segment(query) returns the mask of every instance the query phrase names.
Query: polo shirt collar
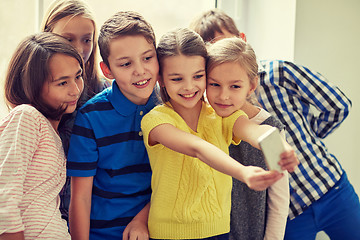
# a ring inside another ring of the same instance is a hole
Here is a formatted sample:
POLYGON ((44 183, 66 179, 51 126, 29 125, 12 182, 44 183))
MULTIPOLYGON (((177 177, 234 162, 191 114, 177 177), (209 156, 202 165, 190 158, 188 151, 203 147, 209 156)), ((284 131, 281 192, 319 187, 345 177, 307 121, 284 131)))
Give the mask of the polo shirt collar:
POLYGON ((115 109, 118 113, 124 116, 128 116, 135 113, 139 107, 147 110, 149 111, 155 106, 156 102, 155 99, 157 99, 155 91, 153 91, 148 101, 145 105, 138 105, 132 102, 124 96, 122 92, 120 90, 115 80, 112 83, 112 87, 110 92, 109 95, 109 100, 115 109))

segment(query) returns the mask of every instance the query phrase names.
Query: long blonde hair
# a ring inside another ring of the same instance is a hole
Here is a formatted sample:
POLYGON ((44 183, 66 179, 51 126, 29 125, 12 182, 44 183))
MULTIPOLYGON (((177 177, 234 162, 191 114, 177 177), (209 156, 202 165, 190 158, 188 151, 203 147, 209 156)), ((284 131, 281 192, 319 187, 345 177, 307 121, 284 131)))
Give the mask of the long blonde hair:
MULTIPOLYGON (((240 38, 236 37, 228 38, 222 39, 212 44, 208 44, 208 53, 207 72, 209 72, 215 67, 224 63, 234 62, 238 64, 245 69, 251 84, 257 85, 258 75, 258 66, 257 62, 256 55, 251 45, 240 38)), ((254 104, 258 104, 254 95, 250 95, 247 100, 254 104)))
MULTIPOLYGON (((160 68, 159 72, 162 77, 163 68, 162 68, 164 59, 168 57, 181 55, 188 56, 202 56, 206 61, 207 57, 207 52, 205 44, 200 35, 193 31, 187 28, 178 28, 163 35, 159 41, 157 49, 157 56, 159 63, 160 68)), ((169 102, 170 98, 166 91, 165 87, 160 87, 160 97, 164 103, 169 102)), ((160 81, 163 81, 161 76, 160 81)))
POLYGON ((93 24, 94 28, 93 41, 93 45, 92 52, 88 60, 85 64, 85 69, 84 82, 86 89, 84 92, 87 96, 89 98, 95 95, 99 91, 99 87, 101 84, 98 73, 97 62, 97 30, 94 17, 92 12, 86 2, 81 0, 55 0, 50 6, 44 16, 41 26, 40 30, 46 32, 52 32, 57 22, 62 19, 69 16, 74 17, 81 16, 90 20, 93 24))

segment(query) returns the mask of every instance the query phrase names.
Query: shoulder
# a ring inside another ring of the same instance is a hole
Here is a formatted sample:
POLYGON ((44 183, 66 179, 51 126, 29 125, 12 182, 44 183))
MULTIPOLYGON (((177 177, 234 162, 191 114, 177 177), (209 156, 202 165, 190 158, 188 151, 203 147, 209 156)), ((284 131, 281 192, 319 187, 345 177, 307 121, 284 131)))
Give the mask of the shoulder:
POLYGON ((111 88, 108 88, 104 90, 96 95, 85 103, 79 110, 79 112, 83 114, 89 112, 93 111, 109 109, 109 108, 112 109, 112 106, 109 100, 108 101, 108 96, 111 91, 111 88))
POLYGON ((178 114, 173 110, 173 108, 165 104, 161 104, 161 105, 156 106, 151 110, 144 116, 143 121, 148 121, 151 119, 158 121, 164 119, 162 120, 169 119, 176 119, 178 114))
POLYGON ((17 106, 13 109, 11 111, 9 114, 9 115, 14 116, 21 116, 25 118, 29 121, 33 121, 36 122, 40 120, 44 120, 46 119, 45 116, 34 107, 28 104, 24 104, 17 106))
POLYGON ((173 108, 165 104, 161 104, 161 105, 156 106, 149 112, 144 116, 141 122, 141 128, 146 132, 150 131, 150 130, 159 125, 163 124, 168 123, 176 127, 179 127, 183 121, 181 117, 173 110, 173 108))

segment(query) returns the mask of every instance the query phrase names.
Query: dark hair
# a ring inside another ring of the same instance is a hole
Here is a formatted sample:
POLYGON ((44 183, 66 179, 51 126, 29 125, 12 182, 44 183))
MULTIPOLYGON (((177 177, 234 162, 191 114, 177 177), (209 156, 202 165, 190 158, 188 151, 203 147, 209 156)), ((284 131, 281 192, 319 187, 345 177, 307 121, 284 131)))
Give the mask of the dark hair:
MULTIPOLYGON (((159 63, 160 68, 159 69, 160 75, 162 75, 162 67, 164 59, 168 57, 181 55, 188 56, 202 56, 206 61, 207 57, 207 52, 205 44, 200 35, 193 31, 187 28, 178 28, 163 35, 160 40, 157 49, 157 56, 159 63)), ((164 87, 161 87, 160 90, 161 99, 165 102, 169 101, 169 97, 164 87)), ((160 81, 162 81, 162 76, 161 79, 160 81)))
POLYGON ((5 93, 6 103, 9 109, 22 104, 30 104, 40 111, 47 118, 55 120, 59 120, 66 109, 62 105, 57 109, 55 109, 46 104, 42 98, 41 92, 44 84, 49 80, 50 73, 49 70, 49 60, 54 54, 61 53, 75 58, 79 63, 82 69, 84 69, 82 57, 74 47, 70 45, 68 41, 62 37, 56 34, 43 32, 32 35, 26 38, 19 44, 12 57, 9 64, 5 80, 5 93))
POLYGON ((215 32, 223 33, 221 29, 224 29, 236 36, 239 36, 240 34, 233 19, 220 9, 213 9, 203 13, 194 19, 191 23, 189 27, 199 34, 205 42, 211 42, 215 37, 215 32))
POLYGON ((110 68, 108 60, 110 53, 110 41, 113 39, 124 36, 131 36, 140 35, 144 36, 147 41, 153 44, 156 48, 155 35, 153 29, 149 23, 138 13, 131 11, 122 11, 115 14, 106 21, 101 27, 98 41, 99 45, 100 52, 102 59, 106 65, 110 68))
POLYGON ((84 74, 84 83, 85 87, 84 94, 86 94, 89 99, 96 94, 99 90, 99 86, 101 85, 101 81, 98 74, 98 70, 97 66, 98 62, 97 57, 97 30, 94 17, 92 12, 90 8, 85 1, 81 0, 54 0, 44 17, 41 26, 41 31, 48 32, 52 32, 57 22, 66 17, 73 17, 80 16, 88 19, 92 22, 94 27, 93 42, 92 51, 87 62, 84 62, 85 69, 84 74))

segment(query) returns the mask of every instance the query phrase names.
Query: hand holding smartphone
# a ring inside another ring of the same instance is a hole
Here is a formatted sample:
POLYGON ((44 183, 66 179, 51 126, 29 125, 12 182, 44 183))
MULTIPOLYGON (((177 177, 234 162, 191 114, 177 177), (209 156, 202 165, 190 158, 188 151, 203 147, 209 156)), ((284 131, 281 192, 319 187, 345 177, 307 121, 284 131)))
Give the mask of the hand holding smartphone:
POLYGON ((268 131, 264 134, 258 138, 258 142, 262 151, 267 165, 270 171, 271 170, 276 170, 280 172, 282 172, 281 166, 277 163, 280 161, 280 157, 281 153, 285 151, 285 146, 284 146, 282 138, 278 129, 276 128, 272 128, 272 129, 268 131))

